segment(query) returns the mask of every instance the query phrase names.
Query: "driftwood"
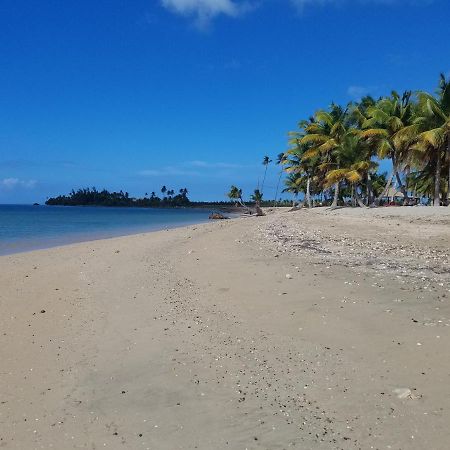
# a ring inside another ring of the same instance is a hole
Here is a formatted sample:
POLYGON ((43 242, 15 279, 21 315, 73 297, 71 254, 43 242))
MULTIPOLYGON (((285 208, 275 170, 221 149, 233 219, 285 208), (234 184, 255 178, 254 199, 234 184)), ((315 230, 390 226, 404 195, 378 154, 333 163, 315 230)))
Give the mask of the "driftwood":
POLYGON ((209 219, 214 220, 225 220, 229 218, 227 217, 222 214, 218 212, 214 212, 209 215, 209 219))

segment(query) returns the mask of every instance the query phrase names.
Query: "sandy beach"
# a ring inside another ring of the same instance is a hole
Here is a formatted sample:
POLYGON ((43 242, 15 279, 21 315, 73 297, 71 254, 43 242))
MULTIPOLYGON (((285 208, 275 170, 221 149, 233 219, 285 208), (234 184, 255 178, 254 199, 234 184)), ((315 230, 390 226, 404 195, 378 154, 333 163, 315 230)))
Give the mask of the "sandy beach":
POLYGON ((449 449, 450 436, 450 208, 417 208, 344 209, 330 212, 320 208, 295 212, 269 210, 266 217, 248 217, 0 257, 0 449, 140 449, 163 450, 186 449, 449 449))

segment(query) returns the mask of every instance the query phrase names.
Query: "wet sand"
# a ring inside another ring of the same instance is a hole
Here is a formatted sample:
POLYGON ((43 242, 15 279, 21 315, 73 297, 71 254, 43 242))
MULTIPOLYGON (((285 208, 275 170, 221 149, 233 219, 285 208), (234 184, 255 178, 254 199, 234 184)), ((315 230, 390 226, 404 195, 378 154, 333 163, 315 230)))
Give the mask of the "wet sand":
POLYGON ((268 449, 311 448, 338 449, 447 449, 450 436, 450 358, 450 210, 439 208, 385 208, 377 210, 269 211, 267 217, 251 217, 0 257, 0 448, 29 449, 268 449))

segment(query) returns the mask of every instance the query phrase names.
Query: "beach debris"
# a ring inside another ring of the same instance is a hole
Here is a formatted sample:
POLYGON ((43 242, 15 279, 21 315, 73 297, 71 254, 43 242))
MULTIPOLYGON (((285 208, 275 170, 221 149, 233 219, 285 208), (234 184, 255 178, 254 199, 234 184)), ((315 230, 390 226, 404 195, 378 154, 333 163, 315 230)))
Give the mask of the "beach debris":
POLYGON ((286 279, 292 279, 293 278, 291 274, 286 274, 286 279))
POLYGON ((415 400, 419 399, 423 396, 419 394, 420 395, 413 394, 412 390, 408 388, 398 388, 393 391, 397 396, 397 398, 402 399, 408 399, 415 400))
POLYGON ((397 398, 402 399, 410 398, 412 395, 412 391, 408 388, 398 388, 393 391, 397 396, 397 398))
POLYGON ((214 212, 210 214, 209 217, 210 220, 225 220, 229 218, 227 217, 222 214, 218 212, 214 212))
POLYGON ((40 312, 41 314, 42 312, 42 314, 46 312, 43 308, 40 312))

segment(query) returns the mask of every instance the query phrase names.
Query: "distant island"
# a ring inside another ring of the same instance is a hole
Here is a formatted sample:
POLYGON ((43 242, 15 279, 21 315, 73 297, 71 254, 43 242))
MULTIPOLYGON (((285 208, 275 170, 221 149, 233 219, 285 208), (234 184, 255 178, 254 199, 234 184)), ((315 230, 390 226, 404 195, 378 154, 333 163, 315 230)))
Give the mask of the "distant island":
POLYGON ((114 207, 172 208, 183 207, 210 208, 221 209, 225 208, 228 210, 235 207, 235 201, 225 201, 207 202, 199 201, 193 202, 188 197, 188 190, 183 188, 176 191, 163 186, 161 189, 161 196, 157 196, 155 192, 145 193, 144 197, 140 198, 131 197, 128 192, 118 191, 120 192, 110 192, 106 189, 98 190, 94 187, 90 188, 82 188, 77 190, 73 190, 67 195, 62 195, 48 198, 45 204, 51 206, 91 206, 114 207))
POLYGON ((189 191, 184 187, 177 192, 164 186, 161 188, 162 198, 158 197, 155 192, 151 192, 150 195, 146 193, 144 197, 140 198, 130 197, 129 193, 121 191, 117 192, 110 192, 105 189, 100 191, 95 188, 84 188, 76 190, 72 190, 68 195, 62 195, 55 197, 48 198, 45 205, 76 206, 94 206, 117 207, 183 207, 190 206, 191 203, 187 195, 189 191))

